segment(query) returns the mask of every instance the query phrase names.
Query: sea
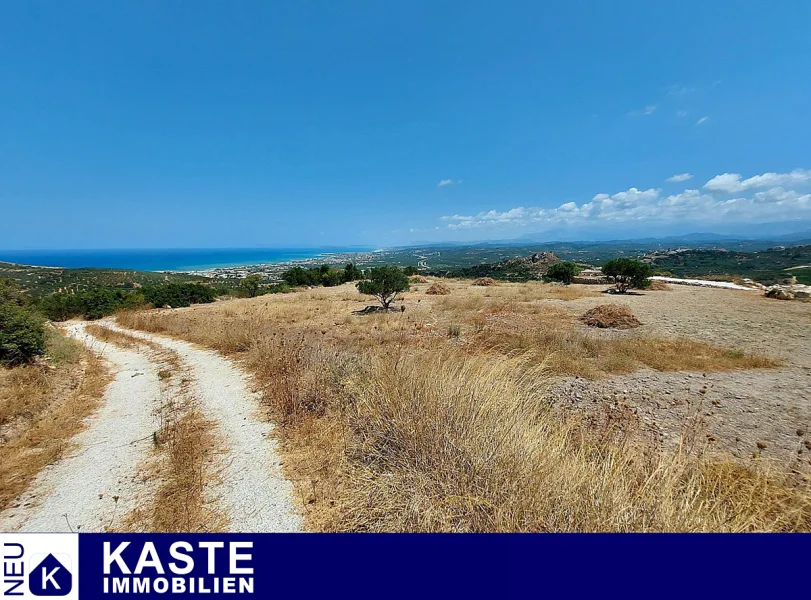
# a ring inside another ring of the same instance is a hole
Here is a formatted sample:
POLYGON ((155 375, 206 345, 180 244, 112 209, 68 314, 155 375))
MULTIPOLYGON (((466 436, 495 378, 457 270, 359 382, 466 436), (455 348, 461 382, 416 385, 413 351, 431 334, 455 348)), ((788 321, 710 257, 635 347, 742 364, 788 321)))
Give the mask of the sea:
POLYGON ((0 261, 28 265, 73 268, 110 268, 149 271, 198 271, 207 269, 284 262, 314 258, 330 254, 371 251, 369 247, 350 247, 332 248, 291 248, 175 249, 116 249, 62 250, 0 250, 0 261))

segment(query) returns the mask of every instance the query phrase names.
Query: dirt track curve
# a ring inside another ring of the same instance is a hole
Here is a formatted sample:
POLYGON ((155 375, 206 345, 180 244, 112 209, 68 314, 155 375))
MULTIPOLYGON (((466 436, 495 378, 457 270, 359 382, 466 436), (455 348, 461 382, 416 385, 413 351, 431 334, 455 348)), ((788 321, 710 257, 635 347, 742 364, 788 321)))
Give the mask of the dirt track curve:
MULTIPOLYGON (((138 466, 152 452, 152 434, 159 428, 158 417, 161 401, 159 377, 160 363, 146 347, 122 348, 100 341, 87 332, 84 323, 70 323, 67 332, 107 360, 115 377, 106 390, 101 408, 88 419, 87 427, 73 439, 73 449, 61 460, 46 468, 13 506, 0 514, 0 531, 103 531, 113 529, 129 511, 150 503, 154 489, 139 479, 138 466)), ((216 424, 216 433, 223 446, 216 467, 217 476, 207 483, 206 496, 214 499, 217 510, 225 516, 229 532, 288 532, 302 530, 302 519, 293 499, 292 484, 283 477, 271 432, 273 426, 260 418, 258 396, 251 391, 247 378, 232 362, 213 351, 201 349, 188 343, 120 328, 105 320, 103 326, 150 341, 174 352, 180 358, 192 392, 206 419, 216 424)))

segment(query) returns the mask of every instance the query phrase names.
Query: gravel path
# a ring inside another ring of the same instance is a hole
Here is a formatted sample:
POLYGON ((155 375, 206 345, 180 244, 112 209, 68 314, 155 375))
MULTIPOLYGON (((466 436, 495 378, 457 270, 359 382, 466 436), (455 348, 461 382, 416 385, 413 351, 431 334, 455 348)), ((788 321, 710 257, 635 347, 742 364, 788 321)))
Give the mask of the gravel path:
POLYGON ((0 531, 53 532, 81 531, 99 532, 116 526, 127 512, 144 502, 147 491, 137 478, 137 464, 150 452, 152 434, 158 427, 153 413, 160 401, 160 388, 156 365, 146 356, 135 351, 122 349, 95 339, 85 331, 83 322, 68 325, 68 333, 108 360, 116 375, 106 390, 103 406, 90 418, 89 426, 73 439, 75 450, 63 459, 43 470, 30 488, 0 518, 0 531))
POLYGON ((229 521, 228 530, 236 532, 289 532, 302 530, 302 519, 294 504, 292 484, 283 477, 275 440, 269 436, 273 426, 260 419, 258 413, 259 401, 258 394, 251 392, 247 376, 232 363, 214 351, 201 349, 189 343, 122 328, 110 322, 104 322, 104 326, 156 343, 177 353, 193 378, 192 392, 197 399, 205 417, 218 423, 218 432, 224 443, 221 469, 214 493, 229 521))

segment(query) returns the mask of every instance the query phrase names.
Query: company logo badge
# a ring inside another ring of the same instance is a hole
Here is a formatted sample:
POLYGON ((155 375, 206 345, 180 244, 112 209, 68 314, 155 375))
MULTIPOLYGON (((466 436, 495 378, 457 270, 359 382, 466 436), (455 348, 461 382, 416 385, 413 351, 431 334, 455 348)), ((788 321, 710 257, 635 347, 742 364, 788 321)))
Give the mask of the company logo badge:
POLYGON ((79 549, 78 534, 0 534, 0 559, 2 566, 0 573, 0 600, 56 597, 71 600, 78 598, 79 549))
POLYGON ((70 557, 65 554, 58 554, 59 559, 53 554, 49 554, 43 558, 39 555, 34 555, 29 564, 36 564, 29 569, 28 577, 29 581, 29 591, 36 596, 66 596, 72 590, 72 575, 69 569, 70 557), (41 561, 37 562, 41 557, 41 561))

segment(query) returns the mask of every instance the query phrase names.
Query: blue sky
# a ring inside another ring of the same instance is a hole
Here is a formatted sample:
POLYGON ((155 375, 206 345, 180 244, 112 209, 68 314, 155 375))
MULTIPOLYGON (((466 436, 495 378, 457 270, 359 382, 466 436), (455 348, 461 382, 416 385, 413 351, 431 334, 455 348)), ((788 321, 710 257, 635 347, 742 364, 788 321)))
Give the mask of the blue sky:
POLYGON ((549 238, 604 238, 754 227, 759 222, 787 222, 786 230, 811 228, 811 34, 811 3, 803 1, 753 2, 435 2, 202 2, 44 2, 28 0, 0 4, 0 248, 31 248, 302 246, 364 244, 383 246, 422 241, 501 239, 545 231, 549 238))

